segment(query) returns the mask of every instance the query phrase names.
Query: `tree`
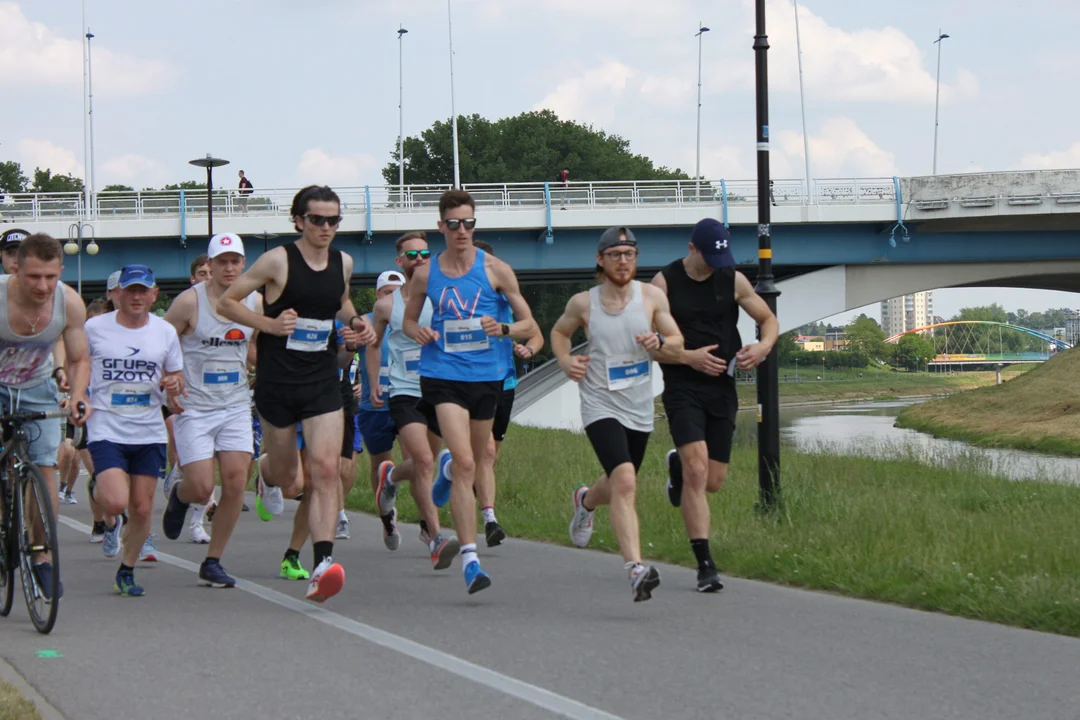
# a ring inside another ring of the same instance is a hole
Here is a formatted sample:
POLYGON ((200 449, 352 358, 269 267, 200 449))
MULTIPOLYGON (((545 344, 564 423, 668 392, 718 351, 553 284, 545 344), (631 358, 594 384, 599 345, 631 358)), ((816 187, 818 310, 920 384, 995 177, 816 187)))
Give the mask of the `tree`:
POLYGON ((190 190, 199 189, 206 190, 206 182, 188 181, 184 181, 178 184, 171 184, 163 186, 163 190, 181 190, 179 189, 190 190))
POLYGON ((902 336, 897 342, 894 347, 893 357, 898 367, 903 367, 909 370, 917 370, 936 355, 933 343, 918 333, 909 333, 902 336))
POLYGON ((849 345, 849 350, 860 354, 872 359, 880 359, 887 356, 888 352, 884 342, 886 335, 875 320, 862 314, 844 329, 849 345))
POLYGON ((101 190, 104 192, 130 192, 135 191, 133 187, 121 184, 112 184, 106 186, 101 190))
POLYGON ((797 329, 781 334, 778 339, 777 344, 778 360, 780 365, 787 365, 792 353, 799 352, 800 348, 796 342, 796 338, 799 333, 797 329))
POLYGON ((0 163, 0 192, 5 193, 27 193, 28 179, 22 172, 21 165, 13 161, 4 161, 0 163))
MULTIPOLYGON (((580 181, 669 179, 690 179, 681 169, 658 168, 646 157, 631 153, 628 140, 576 122, 561 120, 550 110, 528 112, 492 122, 476 114, 458 118, 460 176, 462 183, 535 182, 555 179, 562 169, 569 169, 571 180, 580 181)), ((419 137, 405 138, 405 183, 410 184, 445 184, 453 181, 453 148, 451 122, 437 121, 419 137)), ((395 142, 390 162, 381 173, 388 184, 398 184, 398 149, 395 142)))
POLYGON ((31 192, 38 193, 81 192, 85 189, 83 181, 69 174, 61 175, 53 175, 50 169, 35 168, 31 192))

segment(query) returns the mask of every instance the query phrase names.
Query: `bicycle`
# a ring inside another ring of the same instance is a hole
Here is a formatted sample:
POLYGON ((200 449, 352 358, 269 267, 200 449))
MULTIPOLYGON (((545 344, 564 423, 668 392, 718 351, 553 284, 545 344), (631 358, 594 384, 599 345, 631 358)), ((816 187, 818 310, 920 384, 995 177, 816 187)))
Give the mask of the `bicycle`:
POLYGON ((56 522, 53 510, 54 494, 50 492, 40 468, 29 459, 29 440, 25 426, 30 422, 71 416, 71 411, 66 409, 46 412, 18 410, 0 416, 0 423, 5 429, 3 446, 0 450, 0 615, 5 617, 10 613, 13 602, 16 565, 19 570, 24 599, 34 627, 39 633, 48 634, 54 627, 58 611, 60 587, 60 568, 56 522), (50 588, 42 588, 33 566, 33 556, 50 552, 53 570, 50 588))

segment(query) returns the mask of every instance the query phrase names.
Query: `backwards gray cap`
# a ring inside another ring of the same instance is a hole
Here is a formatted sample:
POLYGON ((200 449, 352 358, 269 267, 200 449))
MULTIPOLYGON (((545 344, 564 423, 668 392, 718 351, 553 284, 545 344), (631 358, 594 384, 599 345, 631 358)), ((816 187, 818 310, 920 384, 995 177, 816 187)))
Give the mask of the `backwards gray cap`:
POLYGON ((608 249, 619 246, 626 246, 637 247, 637 242, 633 233, 629 228, 623 227, 611 227, 604 231, 598 243, 597 254, 601 254, 608 249))

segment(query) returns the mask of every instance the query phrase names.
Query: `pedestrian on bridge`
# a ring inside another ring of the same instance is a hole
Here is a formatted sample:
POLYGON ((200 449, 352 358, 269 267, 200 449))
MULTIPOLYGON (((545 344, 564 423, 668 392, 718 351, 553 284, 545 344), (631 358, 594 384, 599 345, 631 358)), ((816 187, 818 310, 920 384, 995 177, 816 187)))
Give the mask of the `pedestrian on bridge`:
POLYGON ((248 214, 248 200, 253 191, 253 186, 251 182, 245 175, 244 170, 238 170, 239 179, 238 192, 238 201, 242 214, 248 214))

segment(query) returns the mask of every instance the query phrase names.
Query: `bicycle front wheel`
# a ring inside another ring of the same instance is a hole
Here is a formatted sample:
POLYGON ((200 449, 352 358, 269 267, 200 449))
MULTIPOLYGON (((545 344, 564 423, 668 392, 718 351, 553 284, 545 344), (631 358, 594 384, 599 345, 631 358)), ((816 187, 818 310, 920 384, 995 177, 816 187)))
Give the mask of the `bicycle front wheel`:
POLYGON ((13 602, 15 576, 14 578, 15 563, 14 554, 11 549, 14 543, 10 542, 12 531, 11 519, 12 499, 4 488, 4 483, 0 479, 0 616, 6 617, 10 612, 13 602))
POLYGON ((24 598, 33 624, 39 633, 46 634, 52 631, 57 617, 60 591, 60 567, 56 526, 52 503, 56 500, 49 491, 40 469, 31 463, 21 465, 16 502, 18 529, 18 558, 24 598), (34 559, 48 553, 53 572, 46 574, 34 568, 34 559))

